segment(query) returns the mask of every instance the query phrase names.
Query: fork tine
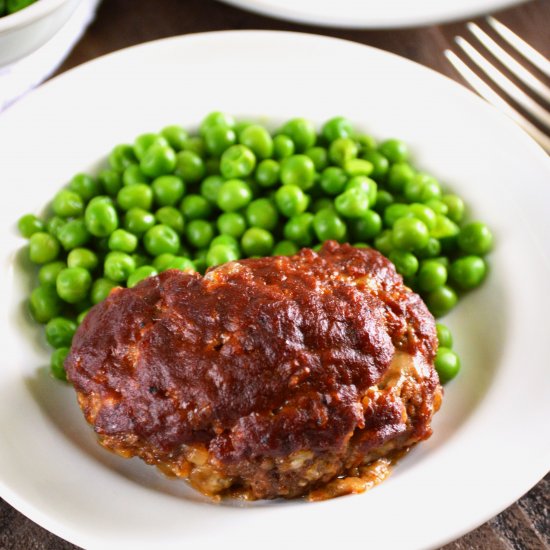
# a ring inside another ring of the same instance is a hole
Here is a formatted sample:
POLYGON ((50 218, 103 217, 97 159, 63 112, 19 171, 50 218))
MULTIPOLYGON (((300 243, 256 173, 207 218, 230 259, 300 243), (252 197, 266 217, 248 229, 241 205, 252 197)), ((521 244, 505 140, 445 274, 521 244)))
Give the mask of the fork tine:
POLYGON ((497 107, 506 114, 527 132, 536 141, 540 144, 547 153, 550 153, 550 138, 548 137, 513 108, 495 92, 464 63, 460 59, 455 53, 450 50, 445 50, 446 57, 459 73, 472 87, 475 91, 490 103, 497 107))
POLYGON ((459 36, 454 39, 458 45, 469 58, 493 81, 496 85, 513 99, 532 115, 536 119, 550 129, 550 112, 544 109, 510 80, 488 61, 468 42, 463 38, 459 36))
POLYGON ((548 77, 550 78, 550 61, 503 24, 494 18, 490 16, 486 19, 493 29, 509 44, 548 77))
POLYGON ((510 55, 475 23, 470 22, 466 26, 479 41, 484 46, 509 70, 523 83, 547 102, 550 102, 550 88, 537 78, 510 55))

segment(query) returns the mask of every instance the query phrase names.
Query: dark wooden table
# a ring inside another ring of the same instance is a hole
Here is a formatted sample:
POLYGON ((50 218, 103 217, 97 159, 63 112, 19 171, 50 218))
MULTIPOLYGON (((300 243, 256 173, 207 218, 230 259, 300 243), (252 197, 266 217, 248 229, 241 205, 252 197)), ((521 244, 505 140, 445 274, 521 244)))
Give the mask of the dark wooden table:
MULTIPOLYGON (((330 29, 293 24, 256 15, 210 0, 104 0, 98 11, 96 20, 58 72, 62 72, 98 56, 145 41, 181 34, 230 29, 258 29, 289 30, 322 34, 348 39, 393 52, 428 66, 459 81, 459 77, 448 63, 442 52, 447 48, 455 48, 452 37, 465 31, 463 22, 413 29, 373 31, 330 29)), ((445 550, 537 550, 550 548, 550 474, 516 503, 495 518, 458 540, 444 547, 445 550)), ((77 547, 42 529, 0 499, 0 550, 73 550, 77 547)), ((543 54, 550 58, 550 0, 535 0, 497 14, 499 19, 528 41, 543 54)), ((483 26, 483 18, 475 20, 483 26)))

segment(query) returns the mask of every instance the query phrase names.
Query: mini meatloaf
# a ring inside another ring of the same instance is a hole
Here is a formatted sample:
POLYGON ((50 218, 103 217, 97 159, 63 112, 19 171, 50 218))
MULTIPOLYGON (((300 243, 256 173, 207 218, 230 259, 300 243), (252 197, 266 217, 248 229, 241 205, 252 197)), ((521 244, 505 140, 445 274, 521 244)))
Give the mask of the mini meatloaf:
POLYGON ((74 384, 82 410, 103 446, 125 457, 136 456, 170 474, 188 479, 196 489, 210 496, 236 495, 251 499, 301 496, 323 487, 332 480, 356 475, 361 467, 431 436, 430 418, 439 406, 442 391, 432 362, 438 347, 434 320, 419 296, 406 287, 390 262, 375 250, 327 242, 318 253, 306 248, 292 257, 269 257, 231 262, 201 274, 171 270, 147 279, 130 289, 115 289, 106 300, 92 308, 80 326, 65 364, 69 380, 74 384))

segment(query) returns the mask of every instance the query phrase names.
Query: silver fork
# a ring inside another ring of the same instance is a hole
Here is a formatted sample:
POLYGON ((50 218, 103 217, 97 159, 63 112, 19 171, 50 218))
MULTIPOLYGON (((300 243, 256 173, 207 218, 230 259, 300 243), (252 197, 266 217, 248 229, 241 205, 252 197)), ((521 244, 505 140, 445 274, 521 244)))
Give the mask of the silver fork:
MULTIPOLYGON (((550 153, 550 112, 521 89, 487 59, 463 37, 457 35, 455 42, 466 56, 471 60, 500 91, 502 95, 512 99, 547 131, 543 131, 533 124, 490 87, 451 50, 445 50, 445 55, 454 67, 476 92, 510 117, 537 141, 546 152, 550 153)), ((550 105, 550 87, 510 55, 492 38, 475 23, 469 22, 466 27, 472 34, 491 54, 544 104, 550 105)), ((488 17, 487 21, 502 40, 514 48, 529 63, 550 79, 550 61, 514 33, 507 27, 492 17, 488 17)))

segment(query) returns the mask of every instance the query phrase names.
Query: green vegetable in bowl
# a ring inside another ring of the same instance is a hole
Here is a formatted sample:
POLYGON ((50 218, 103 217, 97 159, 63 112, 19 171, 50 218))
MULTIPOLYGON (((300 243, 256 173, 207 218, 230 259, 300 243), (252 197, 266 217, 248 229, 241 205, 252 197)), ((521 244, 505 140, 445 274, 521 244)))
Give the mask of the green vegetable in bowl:
MULTIPOLYGON (((89 308, 105 299, 116 286, 134 287, 144 279, 168 269, 201 270, 245 257, 295 254, 301 246, 317 249, 324 240, 349 241, 358 247, 371 246, 388 256, 409 286, 421 295, 436 318, 454 309, 461 296, 482 284, 489 270, 485 256, 493 247, 493 235, 484 223, 465 220, 465 203, 430 174, 416 170, 408 144, 394 138, 377 143, 371 135, 359 133, 348 119, 336 116, 325 123, 319 132, 307 118, 293 118, 273 133, 262 124, 236 122, 232 116, 217 111, 205 117, 196 136, 179 125, 166 126, 159 133, 143 133, 130 144, 116 145, 108 156, 108 166, 97 174, 78 173, 53 197, 50 216, 23 215, 18 221, 18 230, 29 242, 29 260, 39 266, 37 285, 29 297, 30 314, 38 322, 46 325, 46 340, 55 349, 51 363, 52 375, 64 380, 63 362, 78 324, 83 321, 89 308)), ((434 362, 442 382, 452 379, 461 368, 448 327, 436 325, 440 349, 434 362)))

